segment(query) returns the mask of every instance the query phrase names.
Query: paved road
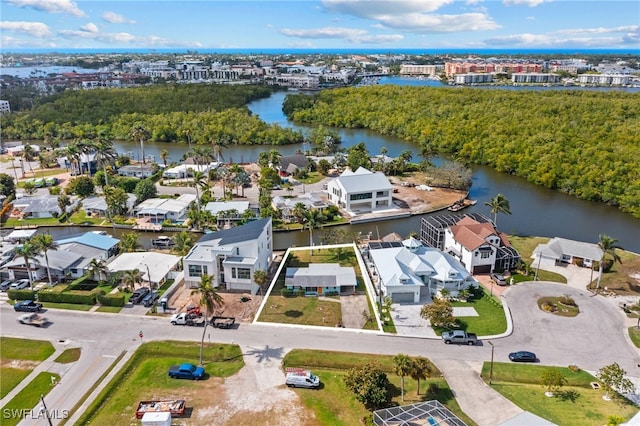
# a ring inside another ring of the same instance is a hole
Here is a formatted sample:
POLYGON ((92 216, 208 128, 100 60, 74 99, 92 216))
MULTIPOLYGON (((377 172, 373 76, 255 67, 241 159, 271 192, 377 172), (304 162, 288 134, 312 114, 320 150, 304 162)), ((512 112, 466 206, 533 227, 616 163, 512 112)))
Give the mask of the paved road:
MULTIPOLYGON (((563 285, 539 282, 515 286, 504 295, 511 308, 514 321, 514 333, 508 337, 493 340, 495 347, 494 358, 496 362, 508 362, 507 354, 513 350, 529 349, 538 354, 542 364, 566 366, 573 363, 587 370, 595 370, 616 361, 632 375, 637 376, 640 358, 634 348, 630 347, 623 333, 625 322, 620 310, 600 296, 593 296, 588 292, 563 285), (581 314, 575 318, 560 318, 541 312, 534 304, 538 296, 570 294, 581 308, 581 314)), ((469 380, 479 363, 490 360, 491 352, 488 343, 473 347, 445 345, 439 340, 380 335, 376 332, 353 331, 337 328, 294 327, 281 325, 243 324, 236 330, 210 329, 208 340, 274 350, 289 348, 321 349, 395 355, 401 353, 426 356, 433 360, 449 380, 462 409, 481 425, 495 425, 511 417, 515 410, 480 380, 469 380)), ((125 314, 88 313, 59 310, 50 310, 45 314, 53 323, 49 328, 39 329, 18 324, 15 320, 16 315, 9 305, 1 305, 0 310, 1 335, 50 340, 62 340, 69 346, 80 345, 83 349, 81 360, 62 372, 63 378, 47 397, 51 404, 59 409, 70 409, 93 384, 118 354, 124 350, 131 352, 141 343, 137 333, 143 330, 144 340, 165 340, 170 339, 199 341, 202 330, 195 328, 171 326, 165 318, 125 314)), ((11 398, 9 394, 0 404, 5 403, 11 398)), ((24 425, 39 424, 25 421, 24 425)))

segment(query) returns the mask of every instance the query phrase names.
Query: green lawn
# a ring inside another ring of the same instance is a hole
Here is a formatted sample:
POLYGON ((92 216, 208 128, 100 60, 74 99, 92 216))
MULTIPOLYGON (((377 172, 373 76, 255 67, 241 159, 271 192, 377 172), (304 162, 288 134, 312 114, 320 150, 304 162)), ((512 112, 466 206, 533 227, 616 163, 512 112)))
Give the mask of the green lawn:
POLYGON ((33 371, 33 369, 4 367, 0 367, 0 398, 3 398, 16 386, 33 371))
POLYGON ((80 358, 81 352, 81 348, 68 348, 53 361, 64 364, 71 363, 76 361, 80 358))
MULTIPOLYGON (((618 414, 628 419, 637 412, 638 408, 629 401, 623 398, 615 398, 611 401, 607 401, 602 398, 604 391, 591 389, 590 382, 598 381, 585 371, 573 372, 567 368, 559 368, 563 375, 567 379, 567 383, 555 397, 545 397, 546 388, 541 385, 541 374, 548 367, 532 365, 519 365, 507 363, 494 363, 492 387, 521 408, 557 424, 565 426, 599 426, 605 424, 609 415, 618 414)), ((482 378, 488 383, 490 363, 484 363, 482 371, 482 378)))
POLYGON ((200 345, 192 342, 163 341, 146 343, 141 346, 127 363, 116 375, 84 413, 77 424, 86 424, 91 418, 91 424, 104 425, 136 424, 135 409, 139 400, 150 399, 163 399, 174 398, 178 395, 189 394, 188 407, 196 410, 202 407, 207 407, 210 400, 216 396, 206 391, 213 381, 212 377, 228 377, 238 372, 244 365, 240 347, 236 345, 213 344, 205 345, 204 360, 205 370, 210 379, 201 381, 179 380, 168 378, 167 371, 170 366, 184 362, 198 363, 200 345))
POLYGON ((101 306, 95 311, 99 312, 112 313, 117 313, 121 312, 122 308, 123 307, 113 306, 101 306))
POLYGON ((73 304, 69 303, 62 303, 44 302, 43 305, 46 308, 50 308, 70 310, 85 311, 89 311, 94 305, 73 304))
POLYGON ((307 175, 304 179, 296 178, 297 181, 301 183, 307 184, 311 184, 316 183, 322 180, 325 176, 318 172, 311 172, 307 174, 307 175))
MULTIPOLYGON (((464 317, 456 316, 458 324, 457 328, 463 329, 481 336, 500 334, 506 331, 507 327, 507 322, 503 307, 498 299, 489 295, 489 293, 482 289, 477 289, 467 302, 457 301, 451 301, 452 307, 473 307, 479 316, 468 316, 464 317)), ((434 327, 435 332, 439 335, 446 329, 439 327, 434 327)))
MULTIPOLYGON (((33 408, 38 404, 41 395, 47 395, 53 387, 51 377, 55 377, 55 381, 59 381, 60 376, 56 374, 47 372, 42 372, 2 408, 2 413, 11 413, 11 410, 21 410, 33 408)), ((2 426, 11 426, 16 425, 23 419, 18 416, 14 417, 9 415, 5 416, 3 414, 2 426)))
POLYGON ((322 386, 320 390, 297 389, 295 390, 305 406, 312 410, 319 424, 324 425, 344 425, 371 424, 372 414, 353 395, 344 384, 344 377, 349 369, 370 362, 377 363, 380 369, 384 371, 392 384, 388 390, 392 399, 388 406, 409 404, 436 399, 445 405, 468 425, 476 425, 473 421, 461 411, 453 395, 446 382, 441 376, 435 365, 432 365, 433 373, 431 378, 421 381, 419 395, 417 391, 417 382, 408 377, 405 380, 405 400, 401 401, 401 378, 393 373, 393 356, 324 351, 294 350, 286 355, 283 361, 283 367, 298 367, 309 368, 321 378, 322 386))
POLYGON ((323 326, 334 327, 342 321, 341 304, 338 302, 320 300, 316 297, 292 297, 288 298, 281 296, 270 296, 261 313, 258 321, 292 324, 297 324, 323 326))
POLYGON ((640 348, 640 330, 635 326, 633 326, 628 328, 629 335, 632 341, 636 347, 640 348))
POLYGON ((37 340, 31 340, 7 337, 0 337, 0 359, 5 360, 16 360, 39 361, 43 361, 53 354, 56 351, 50 342, 37 340))

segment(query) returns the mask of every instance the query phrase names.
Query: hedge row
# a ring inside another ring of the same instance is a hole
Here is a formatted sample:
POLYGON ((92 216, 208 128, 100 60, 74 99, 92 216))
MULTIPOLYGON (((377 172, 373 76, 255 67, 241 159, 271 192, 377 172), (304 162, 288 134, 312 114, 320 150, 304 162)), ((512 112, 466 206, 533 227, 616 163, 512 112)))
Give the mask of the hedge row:
POLYGON ((125 304, 125 294, 118 294, 116 295, 98 295, 97 300, 101 305, 106 306, 110 306, 123 307, 125 304))
POLYGON ((96 304, 97 297, 104 294, 103 290, 97 288, 87 294, 76 294, 65 292, 61 293, 43 292, 39 292, 38 297, 38 301, 43 302, 62 303, 77 304, 92 305, 96 304))
POLYGON ((9 299, 14 300, 35 300, 36 298, 36 292, 32 290, 8 290, 7 293, 9 299))

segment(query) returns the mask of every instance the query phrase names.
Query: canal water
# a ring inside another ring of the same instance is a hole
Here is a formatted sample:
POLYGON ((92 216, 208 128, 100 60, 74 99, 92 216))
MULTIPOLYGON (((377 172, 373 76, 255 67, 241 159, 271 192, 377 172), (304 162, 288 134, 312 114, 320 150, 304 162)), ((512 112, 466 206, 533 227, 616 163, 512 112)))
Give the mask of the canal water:
MULTIPOLYGON (((531 184, 520 178, 511 175, 498 173, 489 168, 481 166, 472 166, 473 175, 469 198, 478 200, 477 204, 467 209, 468 212, 478 212, 490 216, 490 209, 484 204, 500 192, 510 201, 512 215, 500 214, 497 219, 498 229, 509 234, 554 237, 561 237, 596 243, 602 233, 617 239, 625 249, 640 253, 640 220, 607 205, 581 200, 531 184)), ((347 148, 363 141, 371 154, 377 154, 383 146, 388 150, 388 155, 394 156, 406 149, 413 151, 415 160, 419 158, 415 145, 393 137, 381 136, 365 129, 335 129, 342 136, 342 147, 347 148)), ((271 97, 252 102, 248 108, 266 122, 299 129, 308 133, 313 126, 291 122, 284 116, 281 107, 287 92, 276 92, 271 97)), ((422 215, 409 218, 383 221, 356 225, 346 225, 351 230, 376 237, 395 231, 403 236, 419 231, 422 215)), ((233 145, 223 151, 226 161, 244 162, 255 161, 261 151, 275 148, 284 155, 292 154, 303 146, 299 145, 279 146, 251 146, 233 145)), ((170 159, 178 161, 187 150, 186 144, 146 143, 145 154, 155 155, 156 161, 160 162, 160 152, 165 149, 169 151, 170 159)), ((276 249, 306 245, 309 240, 308 231, 275 233, 274 244, 276 249)), ((119 152, 139 153, 139 145, 129 141, 120 141, 115 143, 119 152)), ((414 80, 395 78, 380 83, 401 84, 414 80)), ((420 82, 426 85, 440 85, 440 83, 426 80, 420 82)), ((314 240, 319 241, 322 231, 314 231, 314 240)), ((446 211, 431 214, 447 214, 446 211)))

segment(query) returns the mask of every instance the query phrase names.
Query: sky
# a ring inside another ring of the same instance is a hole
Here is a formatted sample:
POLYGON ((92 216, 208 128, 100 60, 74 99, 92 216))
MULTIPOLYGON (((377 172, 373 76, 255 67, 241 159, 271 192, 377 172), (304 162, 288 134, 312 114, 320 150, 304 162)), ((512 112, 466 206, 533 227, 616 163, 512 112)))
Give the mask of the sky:
POLYGON ((299 0, 295 1, 247 0, 220 1, 216 0, 111 0, 107 1, 35 0, 0 0, 0 53, 29 49, 174 49, 178 50, 219 49, 521 49, 640 49, 640 0, 399 0, 299 0))

